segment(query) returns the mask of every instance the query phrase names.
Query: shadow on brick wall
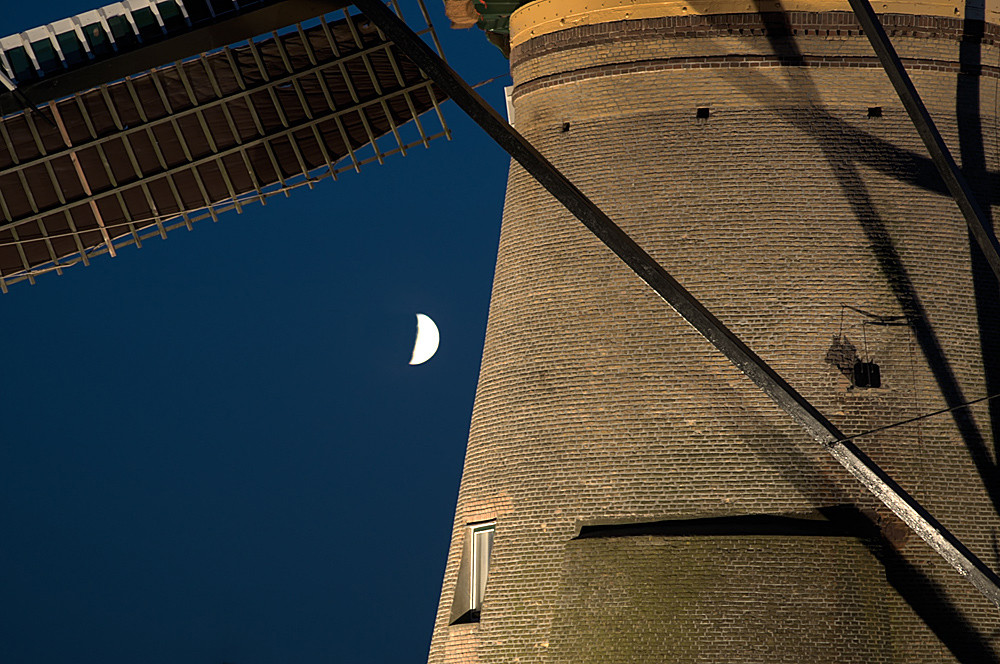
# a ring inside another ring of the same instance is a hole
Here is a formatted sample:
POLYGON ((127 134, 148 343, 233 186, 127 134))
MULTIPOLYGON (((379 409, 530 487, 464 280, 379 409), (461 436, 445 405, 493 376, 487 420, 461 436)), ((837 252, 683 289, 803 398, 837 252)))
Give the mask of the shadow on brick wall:
MULTIPOLYGON (((877 262, 904 313, 948 407, 957 409, 951 413, 996 512, 1000 516, 1000 470, 993 458, 1000 458, 1000 449, 991 448, 968 408, 956 408, 968 401, 947 359, 914 286, 856 166, 859 161, 921 187, 946 194, 943 183, 928 158, 907 152, 868 136, 817 108, 807 119, 785 109, 773 108, 775 112, 814 136, 867 237, 877 262), (888 155, 872 165, 865 154, 888 155)), ((829 518, 847 519, 868 531, 873 553, 885 564, 887 579, 947 648, 963 664, 998 661, 998 656, 983 635, 966 621, 939 584, 909 562, 886 539, 872 520, 854 509, 838 508, 829 518)), ((967 21, 961 49, 961 68, 956 103, 960 110, 959 123, 963 170, 987 213, 998 188, 990 186, 997 178, 987 168, 979 109, 979 70, 981 58, 982 22, 967 21)), ((972 267, 988 395, 1000 391, 1000 306, 997 281, 976 244, 972 241, 972 267)), ((788 18, 784 13, 760 12, 770 45, 786 66, 803 65, 804 60, 795 42, 788 18)), ((818 102, 821 96, 809 82, 795 91, 800 97, 818 102)), ((990 413, 993 432, 1000 431, 1000 404, 993 400, 990 413)))
MULTIPOLYGON (((949 408, 956 408, 952 416, 969 451, 996 513, 1000 516, 1000 471, 992 456, 994 452, 967 408, 961 408, 967 399, 945 355, 914 286, 855 164, 860 162, 914 185, 947 195, 944 185, 929 158, 899 148, 861 132, 818 108, 806 115, 787 109, 772 107, 773 112, 814 136, 868 239, 876 260, 904 313, 949 408), (868 155, 884 155, 871 162, 868 155)), ((990 394, 1000 391, 1000 335, 996 334, 1000 311, 997 283, 977 246, 973 242, 973 262, 981 336, 990 394)), ((795 43, 787 15, 775 12, 760 12, 771 47, 785 65, 794 66, 805 62, 795 43)), ((998 178, 986 169, 980 119, 970 123, 964 115, 961 126, 974 126, 964 130, 963 143, 979 145, 970 149, 970 163, 978 160, 979 170, 972 168, 970 175, 977 192, 997 196, 997 190, 989 185, 998 178)), ((978 109, 978 83, 965 82, 958 93, 970 99, 961 102, 978 109)), ((820 94, 806 79, 795 92, 801 99, 819 102, 820 94)), ((1000 421, 1000 402, 993 401, 991 412, 995 431, 1000 421)), ((769 84, 762 78, 757 83, 763 87, 769 84)))
MULTIPOLYGON (((980 111, 982 79, 982 53, 985 21, 971 19, 967 14, 975 10, 970 2, 964 23, 959 52, 960 72, 957 80, 956 111, 958 118, 960 153, 962 169, 985 214, 988 227, 995 232, 991 205, 1000 185, 997 178, 988 169, 982 116, 980 111)), ((971 257, 987 394, 1000 394, 1000 298, 1000 286, 980 249, 970 236, 971 257)), ((997 489, 996 464, 1000 459, 1000 399, 989 402, 991 428, 994 437, 993 450, 993 489, 997 489)), ((984 463, 989 463, 989 456, 983 451, 984 463)))

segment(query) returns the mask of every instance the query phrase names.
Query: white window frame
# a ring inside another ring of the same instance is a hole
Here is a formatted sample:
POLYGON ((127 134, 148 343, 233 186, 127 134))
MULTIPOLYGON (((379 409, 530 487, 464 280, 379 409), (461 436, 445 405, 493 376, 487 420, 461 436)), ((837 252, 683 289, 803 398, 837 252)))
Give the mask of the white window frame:
POLYGON ((469 606, 471 611, 477 612, 481 610, 482 600, 485 595, 485 588, 488 580, 493 541, 495 534, 496 521, 470 524, 471 560, 471 570, 469 606), (483 566, 481 563, 480 550, 482 545, 480 542, 481 538, 476 536, 483 533, 488 533, 487 539, 489 550, 486 555, 483 566), (482 593, 478 592, 482 583, 482 593))

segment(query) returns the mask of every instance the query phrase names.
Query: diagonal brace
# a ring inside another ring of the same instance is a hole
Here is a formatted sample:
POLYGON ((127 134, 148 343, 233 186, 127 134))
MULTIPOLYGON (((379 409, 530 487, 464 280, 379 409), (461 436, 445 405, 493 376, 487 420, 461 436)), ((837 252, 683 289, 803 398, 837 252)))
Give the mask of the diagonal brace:
POLYGON ((991 233, 990 226, 982 209, 977 202, 966 180, 963 176, 901 62, 882 25, 868 0, 848 0, 866 35, 931 157, 949 192, 955 200, 963 215, 971 232, 995 275, 1000 281, 1000 245, 995 235, 991 233))
POLYGON ((967 577, 987 598, 1000 608, 1000 579, 924 508, 735 335, 575 186, 528 141, 515 130, 417 36, 409 27, 378 0, 354 0, 356 6, 401 50, 410 58, 473 120, 550 193, 557 199, 690 324, 765 392, 851 473, 962 575, 967 577))

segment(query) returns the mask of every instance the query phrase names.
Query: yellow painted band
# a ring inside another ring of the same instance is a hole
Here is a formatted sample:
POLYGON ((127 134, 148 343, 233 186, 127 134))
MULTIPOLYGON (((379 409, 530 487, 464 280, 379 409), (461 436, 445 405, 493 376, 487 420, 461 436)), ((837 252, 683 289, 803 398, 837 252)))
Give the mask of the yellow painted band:
MULTIPOLYGON (((756 13, 762 11, 803 11, 807 12, 852 11, 847 0, 580 0, 534 0, 516 10, 510 17, 510 44, 514 47, 534 37, 580 26, 630 19, 656 18, 670 16, 740 13, 756 13)), ((875 12, 936 16, 956 18, 965 15, 966 0, 874 0, 875 12)), ((972 12, 982 17, 984 11, 987 22, 997 22, 1000 15, 1000 0, 981 0, 968 0, 979 9, 972 12)))

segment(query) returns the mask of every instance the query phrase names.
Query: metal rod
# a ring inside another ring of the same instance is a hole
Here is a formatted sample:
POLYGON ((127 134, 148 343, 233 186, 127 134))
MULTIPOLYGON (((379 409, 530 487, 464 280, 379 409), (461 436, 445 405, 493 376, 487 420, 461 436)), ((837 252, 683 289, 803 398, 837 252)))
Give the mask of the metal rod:
MULTIPOLYGON (((352 98, 356 104, 360 103, 360 98, 356 90, 350 73, 345 65, 346 57, 342 56, 335 38, 325 17, 321 16, 320 21, 328 43, 337 59, 337 63, 343 79, 352 98)), ((357 114, 368 136, 372 149, 380 164, 384 163, 384 156, 369 125, 367 116, 363 109, 359 109, 357 114)), ((363 56, 366 52, 363 48, 359 53, 363 56)), ((386 43, 381 47, 389 47, 386 43)))
MULTIPOLYGON (((110 165, 103 143, 98 142, 93 145, 100 158, 106 174, 114 190, 115 196, 120 209, 127 219, 131 220, 130 212, 119 187, 119 183, 110 165)), ((97 139, 97 134, 89 114, 85 108, 80 95, 75 95, 75 102, 88 130, 91 139, 97 139)), ((136 240, 137 247, 141 247, 141 242, 134 225, 129 221, 128 227, 136 240)), ((149 137, 158 154, 157 142, 147 126, 149 137)), ((89 263, 85 254, 81 254, 86 266, 89 263)))
MULTIPOLYGON (((199 107, 200 103, 185 71, 185 63, 178 63, 177 72, 188 97, 189 102, 196 111, 195 116, 211 152, 217 154, 219 150, 218 145, 209 126, 204 114, 199 107)), ((220 157, 214 161, 220 173, 229 194, 235 201, 236 193, 231 182, 226 165, 220 157)), ((237 214, 243 212, 237 200, 236 205, 237 214)), ((237 144, 240 143, 238 134, 233 136, 237 144)), ((213 82, 209 71, 206 65, 205 70, 213 82)), ((226 105, 222 104, 221 109, 226 110, 226 105)), ((203 55, 200 59, 205 66, 203 55)), ((220 93, 216 96, 221 98, 220 93)))
MULTIPOLYGON (((420 123, 418 114, 410 97, 406 94, 405 98, 410 114, 419 133, 423 140, 425 147, 429 147, 423 128, 420 123)), ((398 84, 402 87, 405 86, 405 81, 398 63, 391 49, 386 49, 386 54, 391 65, 398 84)), ((398 16, 400 12, 397 6, 396 11, 398 16)))
MULTIPOLYGON (((279 181, 284 184, 280 168, 267 141, 268 134, 258 114, 252 90, 248 85, 238 65, 232 56, 232 52, 227 47, 225 51, 230 69, 241 91, 240 99, 245 105, 271 164, 279 181)), ((253 180, 255 189, 257 190, 259 199, 263 205, 265 201, 262 195, 259 179, 244 148, 241 153, 244 159, 245 165, 253 180)), ((236 133, 236 138, 239 143, 243 144, 241 137, 236 133)))
POLYGON ((15 241, 18 254, 24 268, 28 273, 28 282, 33 285, 34 283, 33 275, 31 273, 31 268, 30 263, 27 258, 23 246, 23 244, 18 236, 15 228, 10 228, 11 236, 15 241))
MULTIPOLYGON (((140 116, 140 120, 145 124, 145 131, 161 169, 166 171, 169 167, 159 146, 159 142, 152 129, 148 124, 149 120, 142 101, 130 79, 126 77, 125 82, 134 104, 140 116)), ((179 211, 183 211, 185 206, 172 175, 164 178, 167 183, 179 211)), ((142 246, 141 240, 131 224, 129 226, 132 232, 137 248, 142 246)), ((123 210, 125 209, 124 199, 119 196, 119 203, 123 210)))
MULTIPOLYGON (((146 182, 145 176, 139 164, 137 155, 129 136, 123 135, 121 141, 136 179, 136 183, 143 194, 152 213, 157 214, 157 206, 146 182)), ((120 133, 124 130, 124 124, 110 93, 107 85, 102 85, 99 89, 107 107, 113 122, 120 133)), ((122 211, 127 220, 131 220, 132 216, 123 198, 119 198, 122 204, 122 211)), ((131 232, 135 232, 135 228, 130 225, 131 232)))
POLYGON ((37 220, 36 224, 43 239, 51 262, 55 265, 55 270, 60 276, 62 273, 62 267, 59 262, 59 259, 55 252, 48 232, 41 220, 37 220))
POLYGON ((82 240, 82 234, 77 228, 71 212, 68 210, 63 210, 63 215, 71 232, 71 234, 77 247, 77 252, 85 266, 89 266, 89 261, 87 249, 84 246, 82 240))
POLYGON ((966 180, 962 174, 901 62, 884 29, 868 0, 848 0, 863 30, 881 63, 948 189, 961 211, 971 232, 996 276, 1000 281, 1000 246, 995 235, 991 233, 987 219, 966 180))
MULTIPOLYGON (((334 161, 329 154, 321 135, 316 125, 313 125, 312 132, 321 150, 328 167, 331 176, 335 181, 337 178, 334 161)), ((311 64, 315 66, 317 62, 316 56, 309 39, 303 29, 301 23, 296 23, 296 29, 305 52, 311 64)), ((317 73, 316 78, 332 110, 336 110, 332 105, 332 100, 323 78, 321 74, 317 73)), ((308 115, 309 119, 313 118, 312 111, 303 99, 304 108, 308 115)), ((296 85, 296 90, 297 94, 302 95, 301 86, 296 85)), ((417 121, 415 115, 413 120, 417 121)))
MULTIPOLYGON (((248 43, 249 50, 252 54, 257 68, 266 84, 265 86, 270 100, 282 125, 287 128, 289 124, 284 114, 283 109, 275 94, 273 87, 270 83, 271 78, 252 39, 248 43)), ((280 167, 267 136, 267 131, 256 112, 255 97, 251 94, 246 97, 246 102, 251 111, 261 137, 262 144, 268 156, 279 182, 284 186, 285 180, 280 167)))
POLYGON ((986 597, 1000 608, 1000 579, 924 508, 868 457, 690 293, 574 185, 529 142, 515 130, 393 13, 377 0, 355 0, 356 6, 371 20, 489 135, 550 193, 558 200, 690 324, 753 381, 851 473, 962 575, 967 577, 986 597))
MULTIPOLYGON (((68 142, 67 135, 60 116, 56 118, 58 111, 55 107, 55 102, 49 102, 52 112, 59 123, 57 127, 63 140, 70 149, 71 160, 75 167, 85 192, 88 185, 82 175, 76 154, 68 142)), ((66 201, 62 188, 55 173, 50 160, 45 160, 44 165, 51 184, 61 205, 65 205, 66 201)), ((36 145, 42 157, 47 157, 47 152, 34 124, 30 114, 25 114, 25 120, 34 138, 36 145)), ((18 175, 20 183, 33 210, 37 216, 38 210, 35 200, 23 171, 19 170, 18 175)), ((11 226, 10 230, 13 238, 19 243, 18 249, 24 263, 27 259, 20 245, 21 241, 18 237, 15 227, 11 226)), ((108 238, 103 222, 95 207, 94 215, 106 239, 108 238)), ((43 214, 34 218, 36 224, 45 236, 43 214)), ((69 211, 64 211, 65 217, 71 228, 76 229, 69 211)), ((82 247, 82 243, 76 238, 77 247, 82 247)), ((83 256, 85 263, 87 256, 83 256)), ((51 244, 49 246, 51 255, 51 244)))
MULTIPOLYGON (((357 30, 354 20, 345 7, 343 11, 346 24, 348 25, 355 42, 359 50, 364 50, 365 44, 357 30)), ((383 91, 368 56, 364 55, 361 59, 374 86, 375 92, 381 99, 383 95, 383 91)), ((394 122, 389 107, 382 99, 381 104, 382 110, 390 126, 392 132, 397 143, 403 150, 405 156, 405 149, 394 122)))
MULTIPOLYGON (((89 201, 92 213, 99 227, 102 236, 111 256, 116 256, 115 250, 102 216, 83 168, 75 152, 71 151, 70 158, 76 173, 86 195, 90 197, 89 201)), ((72 143, 55 101, 49 103, 50 109, 63 141, 67 148, 72 148, 72 143)))
MULTIPOLYGON (((286 71, 290 74, 294 74, 293 67, 277 32, 272 32, 273 40, 286 71)), ((299 86, 296 78, 291 78, 291 85, 308 120, 314 120, 312 112, 299 86)), ((305 161, 294 133, 288 135, 289 143, 303 173, 310 171, 305 161)), ((269 90, 271 98, 282 122, 285 127, 289 127, 288 117, 284 110, 285 105, 278 100, 275 86, 270 86, 269 90)))
MULTIPOLYGON (((209 61, 203 55, 199 58, 210 81, 217 98, 221 99, 225 96, 209 61)), ((230 105, 225 103, 220 106, 225 117, 231 133, 234 139, 237 143, 242 145, 244 142, 230 110, 230 105)), ((243 161, 244 167, 247 171, 249 177, 252 181, 254 189, 258 195, 258 199, 261 194, 261 188, 249 158, 245 150, 241 150, 240 155, 243 161)))
MULTIPOLYGON (((360 172, 360 167, 351 144, 349 136, 339 116, 335 116, 335 122, 340 136, 354 166, 355 172, 360 172)), ((329 109, 335 113, 339 109, 334 101, 323 73, 316 69, 314 73, 323 93, 326 102, 329 109)), ((314 58, 314 53, 311 44, 307 39, 302 42, 306 47, 312 61, 314 58)), ((332 44, 332 38, 328 37, 329 38, 332 44)), ((349 81, 344 80, 350 85, 349 81)))

